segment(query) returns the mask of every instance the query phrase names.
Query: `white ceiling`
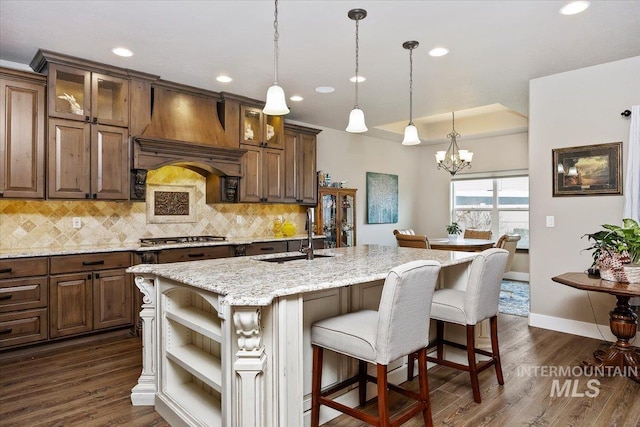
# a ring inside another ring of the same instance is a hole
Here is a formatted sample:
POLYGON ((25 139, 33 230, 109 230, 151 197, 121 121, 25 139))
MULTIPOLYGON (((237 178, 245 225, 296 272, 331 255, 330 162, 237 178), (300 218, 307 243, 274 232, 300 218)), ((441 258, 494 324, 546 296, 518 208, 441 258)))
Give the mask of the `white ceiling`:
MULTIPOLYGON (((343 130, 354 103, 354 84, 347 80, 355 74, 355 23, 346 16, 351 8, 365 8, 369 15, 360 22, 360 74, 368 79, 359 85, 359 104, 365 113, 370 135, 398 141, 409 116, 409 52, 401 47, 406 40, 417 40, 421 45, 413 52, 414 72, 413 115, 424 143, 443 142, 450 129, 451 111, 456 111, 456 130, 464 136, 486 136, 527 129, 529 79, 640 55, 640 1, 591 1, 591 7, 580 15, 564 16, 557 12, 568 1, 351 1, 321 1, 279 0, 279 82, 288 96, 303 95, 304 102, 287 102, 292 111, 286 118, 343 130), (426 54, 438 45, 449 48, 450 54, 437 59, 426 54), (334 86, 333 94, 318 94, 313 89, 318 86, 334 86)), ((28 64, 40 48, 158 75, 164 79, 216 91, 226 91, 262 100, 273 81, 273 0, 236 1, 56 1, 0 0, 0 62, 28 64), (126 46, 136 53, 132 58, 118 58, 109 51, 116 46, 126 46), (214 78, 222 72, 234 78, 233 83, 220 84, 214 78)))

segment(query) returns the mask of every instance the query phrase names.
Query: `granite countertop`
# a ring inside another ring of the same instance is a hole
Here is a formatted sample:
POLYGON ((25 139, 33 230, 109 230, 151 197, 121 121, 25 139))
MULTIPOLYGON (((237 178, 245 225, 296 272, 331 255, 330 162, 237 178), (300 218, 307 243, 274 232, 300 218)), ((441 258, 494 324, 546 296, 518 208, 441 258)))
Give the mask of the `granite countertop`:
POLYGON ((222 303, 237 306, 267 306, 277 297, 334 288, 373 281, 384 280, 389 270, 396 266, 413 260, 426 259, 439 261, 443 267, 470 262, 478 253, 473 253, 372 245, 363 245, 354 247, 318 250, 314 253, 332 255, 329 257, 317 258, 312 261, 304 259, 279 263, 261 261, 270 258, 275 258, 300 254, 296 253, 275 254, 174 263, 170 264, 143 264, 130 267, 127 271, 136 274, 150 274, 223 295, 222 303))
MULTIPOLYGON (((156 251, 166 249, 229 245, 244 245, 254 243, 279 241, 298 240, 307 239, 307 234, 301 234, 287 237, 275 237, 271 236, 257 237, 230 237, 223 241, 199 242, 178 243, 172 244, 148 246, 142 246, 137 242, 127 242, 116 244, 69 245, 63 246, 50 246, 38 248, 20 248, 4 250, 0 250, 0 259, 46 256, 65 255, 89 253, 129 251, 136 251, 140 252, 149 251, 156 251)), ((324 238, 324 235, 315 235, 314 238, 324 238)))

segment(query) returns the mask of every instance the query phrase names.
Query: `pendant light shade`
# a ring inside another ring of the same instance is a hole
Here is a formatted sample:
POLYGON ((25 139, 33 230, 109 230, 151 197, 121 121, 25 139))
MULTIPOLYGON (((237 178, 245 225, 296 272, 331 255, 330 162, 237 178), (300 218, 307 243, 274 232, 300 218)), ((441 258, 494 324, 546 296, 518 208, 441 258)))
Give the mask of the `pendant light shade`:
POLYGON ((353 9, 348 12, 349 18, 355 21, 356 25, 356 52, 355 59, 356 57, 355 78, 355 105, 349 116, 349 120, 346 131, 352 133, 359 133, 366 132, 368 129, 365 123, 364 112, 359 108, 358 101, 358 87, 359 55, 359 21, 367 16, 366 10, 362 9, 353 9))
POLYGON ((352 133, 359 133, 366 132, 368 129, 365 123, 365 119, 363 111, 356 106, 350 113, 349 118, 348 127, 347 125, 346 131, 352 133))
POLYGON ((403 43, 402 47, 409 50, 410 64, 409 93, 410 91, 410 117, 409 122, 405 130, 402 145, 416 145, 421 143, 420 138, 419 140, 417 129, 414 124, 412 118, 412 95, 413 81, 412 76, 413 66, 412 55, 413 49, 417 48, 419 44, 417 41, 408 41, 403 43))
POLYGON ((283 89, 279 85, 274 83, 274 85, 270 87, 267 92, 266 104, 263 110, 264 114, 275 116, 288 114, 290 111, 286 104, 285 94, 283 89))
POLYGON ((267 90, 266 103, 262 113, 269 115, 287 115, 290 111, 286 104, 286 100, 284 90, 278 84, 278 41, 279 37, 278 26, 278 0, 275 0, 274 23, 274 84, 267 90))

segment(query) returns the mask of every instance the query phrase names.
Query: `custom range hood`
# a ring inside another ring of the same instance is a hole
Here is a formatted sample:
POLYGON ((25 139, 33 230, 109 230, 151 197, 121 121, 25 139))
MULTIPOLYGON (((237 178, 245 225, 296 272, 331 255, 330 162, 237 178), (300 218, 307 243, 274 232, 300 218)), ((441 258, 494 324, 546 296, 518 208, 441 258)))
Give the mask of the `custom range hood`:
POLYGON ((197 90, 189 91, 183 86, 160 81, 154 84, 151 111, 151 120, 140 136, 133 136, 134 146, 133 169, 138 170, 156 169, 166 165, 182 166, 193 170, 204 176, 213 175, 241 177, 240 157, 247 151, 238 148, 238 144, 228 138, 218 118, 218 95, 210 92, 197 90))

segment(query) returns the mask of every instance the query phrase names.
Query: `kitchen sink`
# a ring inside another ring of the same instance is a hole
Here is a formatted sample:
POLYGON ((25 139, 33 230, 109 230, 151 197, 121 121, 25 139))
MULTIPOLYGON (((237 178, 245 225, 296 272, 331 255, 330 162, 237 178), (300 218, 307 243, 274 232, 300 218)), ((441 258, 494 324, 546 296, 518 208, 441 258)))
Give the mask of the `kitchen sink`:
MULTIPOLYGON (((290 255, 278 257, 268 258, 264 258, 258 260, 268 262, 275 263, 284 263, 290 261, 307 259, 307 254, 300 254, 298 255, 290 255)), ((314 254, 314 258, 321 258, 332 257, 332 255, 318 254, 314 254)))

